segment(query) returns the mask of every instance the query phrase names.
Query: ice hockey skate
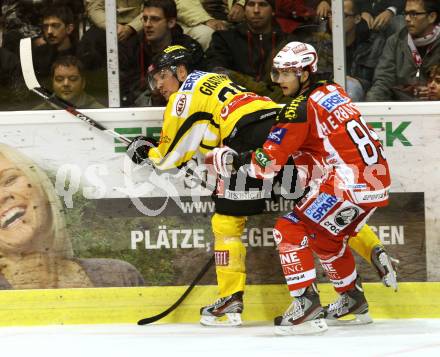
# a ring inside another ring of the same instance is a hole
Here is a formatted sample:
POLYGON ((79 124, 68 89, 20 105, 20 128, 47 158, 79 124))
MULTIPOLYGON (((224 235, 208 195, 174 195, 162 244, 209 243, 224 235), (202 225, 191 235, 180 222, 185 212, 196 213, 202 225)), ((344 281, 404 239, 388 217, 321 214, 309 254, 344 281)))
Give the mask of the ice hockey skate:
POLYGON ((205 326, 239 326, 242 324, 241 315, 243 308, 243 293, 244 292, 240 291, 226 297, 220 298, 210 305, 201 308, 200 311, 201 316, 200 323, 205 326))
POLYGON ((319 295, 315 283, 306 288, 302 295, 295 298, 284 314, 275 318, 274 322, 276 335, 298 335, 317 334, 325 332, 328 328, 324 318, 324 311, 321 305, 319 295))
POLYGON ((341 294, 337 301, 328 305, 324 308, 327 325, 332 326, 352 324, 353 325, 362 325, 374 322, 369 315, 368 302, 367 302, 362 288, 360 276, 358 275, 355 283, 355 287, 341 294), (353 318, 349 319, 352 314, 353 318), (345 319, 345 317, 349 318, 345 319))
POLYGON ((373 250, 371 256, 371 260, 373 265, 376 269, 378 273, 381 278, 384 285, 388 287, 392 287, 396 291, 398 290, 397 275, 395 268, 399 263, 399 260, 393 258, 389 256, 385 250, 380 246, 376 246, 373 250))

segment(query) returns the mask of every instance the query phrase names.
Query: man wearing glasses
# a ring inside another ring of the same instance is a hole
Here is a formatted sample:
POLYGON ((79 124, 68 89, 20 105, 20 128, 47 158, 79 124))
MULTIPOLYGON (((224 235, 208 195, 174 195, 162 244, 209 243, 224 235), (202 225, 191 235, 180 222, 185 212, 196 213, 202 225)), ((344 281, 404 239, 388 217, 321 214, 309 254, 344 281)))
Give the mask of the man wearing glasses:
POLYGON ((34 66, 38 76, 44 77, 50 75, 51 66, 56 59, 64 56, 76 54, 76 45, 73 34, 75 28, 74 21, 74 16, 70 8, 62 6, 52 6, 44 9, 42 15, 42 31, 45 43, 42 45, 33 47, 34 66))
POLYGON ((367 94, 367 100, 372 101, 405 100, 424 100, 428 99, 427 81, 429 68, 433 65, 440 63, 440 2, 436 0, 406 0, 404 11, 406 26, 399 32, 389 37, 384 47, 382 56, 375 71, 372 87, 367 94))
POLYGON ((119 49, 120 78, 122 106, 138 106, 165 105, 166 103, 162 97, 156 93, 152 93, 147 84, 147 75, 146 71, 151 62, 153 57, 170 45, 181 45, 191 50, 196 62, 195 68, 199 68, 204 57, 203 51, 201 46, 197 41, 186 35, 176 22, 177 14, 176 3, 172 0, 146 0, 141 15, 143 30, 128 40, 120 44, 119 49))

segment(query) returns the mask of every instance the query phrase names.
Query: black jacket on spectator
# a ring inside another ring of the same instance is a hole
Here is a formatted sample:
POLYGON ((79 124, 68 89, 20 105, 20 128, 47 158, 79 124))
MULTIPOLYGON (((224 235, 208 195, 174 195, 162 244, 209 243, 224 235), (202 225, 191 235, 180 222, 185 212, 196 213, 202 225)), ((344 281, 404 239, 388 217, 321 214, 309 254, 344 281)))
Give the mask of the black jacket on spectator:
MULTIPOLYGON (((386 41, 386 37, 382 33, 370 31, 367 26, 365 20, 361 20, 360 24, 365 23, 361 31, 356 30, 356 39, 351 45, 346 47, 346 67, 347 75, 358 79, 365 91, 369 89, 371 85, 375 69, 381 56, 386 41)), ((319 31, 315 31, 300 39, 302 42, 309 43, 316 49, 318 56, 318 75, 323 78, 329 79, 333 77, 333 43, 331 34, 329 32, 325 33, 319 31)))
POLYGON ((33 61, 34 67, 37 77, 43 78, 49 76, 53 62, 57 59, 64 56, 71 55, 76 56, 76 47, 74 43, 69 49, 58 51, 55 46, 48 44, 44 44, 44 45, 33 47, 32 51, 33 53, 33 61))
POLYGON ((241 23, 226 31, 217 31, 213 33, 212 40, 210 46, 206 52, 207 61, 209 70, 217 71, 222 68, 232 70, 253 77, 256 81, 260 81, 264 79, 266 75, 266 64, 271 61, 281 45, 287 40, 288 34, 284 33, 278 25, 274 24, 271 33, 263 34, 255 34, 250 31, 246 23, 241 23))
POLYGON ((359 4, 361 12, 367 12, 374 16, 378 15, 390 7, 395 7, 397 10, 397 14, 401 13, 403 9, 404 5, 404 0, 357 0, 359 4))
POLYGON ((378 32, 371 32, 370 36, 366 39, 358 41, 347 47, 346 50, 347 74, 359 80, 364 90, 367 91, 371 87, 374 71, 377 65, 385 44, 386 40, 385 36, 378 32))
MULTIPOLYGON (((136 35, 119 44, 119 64, 120 76, 121 98, 121 106, 132 106, 137 97, 148 88, 147 77, 147 71, 148 67, 151 63, 152 59, 157 53, 153 52, 151 46, 145 40, 143 30, 136 35)), ((195 40, 184 34, 180 26, 176 25, 172 31, 172 40, 170 45, 181 45, 187 48, 192 52, 194 62, 193 64, 195 69, 204 69, 204 54, 201 45, 195 40)))
POLYGON ((0 16, 2 16, 4 21, 3 46, 18 55, 19 44, 20 38, 31 37, 37 37, 41 35, 41 12, 45 6, 65 6, 70 7, 75 16, 75 20, 80 20, 84 11, 84 4, 83 0, 43 0, 39 1, 25 0, 0 0, 0 16))
POLYGON ((6 86, 16 82, 19 77, 21 77, 20 70, 20 65, 18 57, 14 54, 8 50, 4 48, 0 48, 0 86, 6 86))
POLYGON ((30 93, 24 85, 19 59, 16 55, 5 48, 0 48, 0 110, 22 110, 24 101, 29 100, 28 94, 30 93))

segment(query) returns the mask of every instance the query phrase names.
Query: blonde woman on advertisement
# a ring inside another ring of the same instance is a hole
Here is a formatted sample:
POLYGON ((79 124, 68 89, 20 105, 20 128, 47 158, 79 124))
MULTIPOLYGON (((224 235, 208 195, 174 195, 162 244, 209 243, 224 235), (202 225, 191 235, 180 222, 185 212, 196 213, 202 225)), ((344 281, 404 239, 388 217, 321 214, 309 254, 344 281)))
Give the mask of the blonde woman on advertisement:
POLYGON ((31 160, 17 150, 4 144, 0 144, 0 289, 80 288, 87 287, 114 286, 135 286, 144 285, 143 278, 133 266, 121 260, 107 259, 80 259, 74 258, 70 237, 67 230, 62 206, 52 183, 46 174, 31 160))

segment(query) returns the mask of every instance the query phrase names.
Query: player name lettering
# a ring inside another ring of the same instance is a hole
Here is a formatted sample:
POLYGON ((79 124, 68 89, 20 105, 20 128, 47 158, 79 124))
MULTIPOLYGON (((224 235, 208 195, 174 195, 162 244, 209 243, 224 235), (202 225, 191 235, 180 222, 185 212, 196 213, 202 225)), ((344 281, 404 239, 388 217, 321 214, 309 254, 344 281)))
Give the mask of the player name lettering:
POLYGON ((339 128, 340 124, 353 117, 353 115, 359 113, 354 103, 350 102, 351 103, 343 104, 334 109, 332 113, 327 116, 326 120, 320 123, 321 129, 325 135, 329 134, 333 131, 339 128))

